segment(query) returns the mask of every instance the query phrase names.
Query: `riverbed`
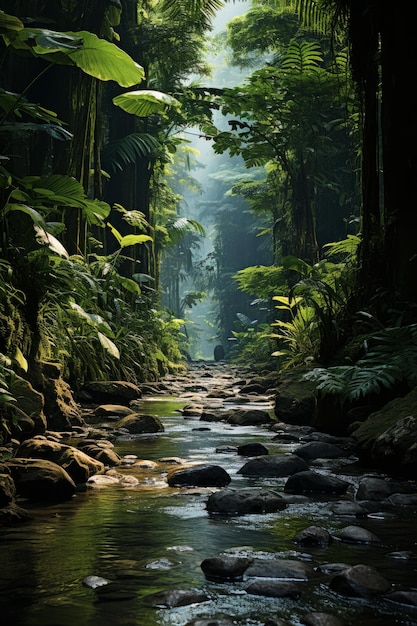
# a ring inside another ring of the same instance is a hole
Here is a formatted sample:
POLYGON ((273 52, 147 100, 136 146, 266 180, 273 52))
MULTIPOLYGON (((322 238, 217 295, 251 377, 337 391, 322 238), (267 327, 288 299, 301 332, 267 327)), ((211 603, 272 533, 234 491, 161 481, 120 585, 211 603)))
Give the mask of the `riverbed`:
MULTIPOLYGON (((232 487, 268 486, 282 493, 286 479, 245 477, 237 473, 247 460, 236 454, 236 447, 245 443, 262 442, 271 453, 291 454, 296 443, 277 441, 268 426, 232 426, 223 422, 204 423, 198 415, 184 417, 182 410, 194 396, 190 393, 181 395, 160 394, 143 398, 139 409, 161 418, 165 431, 153 435, 121 436, 114 441, 115 451, 122 457, 137 459, 134 467, 127 462, 116 470, 127 478, 124 484, 90 486, 66 502, 49 506, 31 506, 33 521, 1 530, 0 549, 0 615, 3 623, 23 626, 183 626, 195 619, 216 621, 222 618, 243 626, 264 626, 268 621, 282 619, 290 626, 299 626, 309 612, 324 612, 338 616, 353 626, 417 626, 417 609, 407 605, 390 602, 383 598, 346 598, 329 590, 330 574, 302 582, 302 593, 299 599, 261 597, 246 593, 244 580, 236 582, 214 582, 206 579, 199 564, 208 557, 224 553, 302 560, 318 570, 327 564, 342 563, 349 565, 364 563, 376 568, 397 589, 417 589, 417 507, 376 507, 364 518, 357 520, 333 514, 329 502, 341 498, 317 497, 292 503, 285 510, 269 514, 222 516, 209 514, 205 506, 213 488, 170 488, 166 480, 170 458, 219 465, 229 473, 232 487), (358 524, 380 537, 378 545, 354 544, 335 541, 324 548, 301 551, 293 541, 296 534, 310 525, 322 526, 332 534, 349 524, 358 524), (172 608, 151 606, 148 601, 149 595, 163 590, 192 588, 205 591, 208 598, 205 602, 172 608), (102 587, 86 584, 91 580, 105 581, 102 587)), ((317 464, 318 471, 335 473, 355 486, 363 474, 378 475, 368 468, 361 468, 353 456, 338 462, 317 464)))

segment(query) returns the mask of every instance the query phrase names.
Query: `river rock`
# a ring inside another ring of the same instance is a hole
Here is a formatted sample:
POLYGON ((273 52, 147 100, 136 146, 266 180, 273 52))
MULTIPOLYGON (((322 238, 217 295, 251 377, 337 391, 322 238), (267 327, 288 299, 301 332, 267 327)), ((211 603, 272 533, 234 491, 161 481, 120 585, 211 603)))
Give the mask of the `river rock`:
POLYGON ((315 414, 315 400, 316 384, 312 381, 305 379, 304 375, 311 371, 314 367, 307 366, 294 368, 290 370, 280 372, 277 381, 277 390, 276 394, 274 412, 277 419, 287 424, 298 425, 310 425, 315 414))
POLYGON ((166 590, 150 594, 144 597, 144 601, 152 606, 160 608, 172 608, 205 602, 209 600, 209 597, 203 592, 197 589, 191 588, 186 589, 180 589, 166 590))
POLYGON ((294 450, 294 454, 308 461, 321 458, 326 459, 335 459, 344 457, 347 454, 340 448, 333 444, 320 441, 312 441, 302 445, 294 450))
POLYGON ((249 426, 269 424, 272 420, 268 411, 260 409, 245 409, 241 408, 239 409, 231 409, 221 412, 221 420, 226 422, 231 425, 242 426, 249 426))
POLYGON ((228 619, 198 619, 198 618, 186 623, 185 626, 232 626, 237 623, 234 620, 233 622, 228 619))
POLYGON ((132 414, 132 409, 130 406, 115 404, 101 404, 92 411, 92 415, 96 417, 104 418, 117 417, 119 420, 121 416, 128 415, 132 414))
POLYGON ((169 487, 187 487, 191 486, 206 487, 222 487, 228 485, 231 480, 230 475, 221 467, 217 465, 204 464, 192 465, 188 467, 184 467, 174 468, 169 471, 167 478, 169 487))
POLYGON ((111 581, 105 578, 95 575, 89 575, 84 578, 82 582, 84 586, 88 587, 92 589, 96 589, 103 586, 107 585, 111 583, 111 581))
POLYGON ((417 494, 410 494, 396 493, 386 499, 392 505, 396 507, 410 506, 417 507, 417 494))
POLYGON ((115 428, 118 430, 125 430, 131 434, 135 435, 140 434, 156 433, 164 431, 164 427, 161 421, 158 417, 151 415, 136 413, 132 413, 124 417, 117 422, 115 428))
POLYGON ((7 466, 9 468, 16 487, 17 494, 30 501, 42 501, 57 502, 66 500, 72 497, 76 491, 76 487, 75 483, 69 474, 60 466, 48 460, 40 459, 15 458, 7 461, 7 466))
POLYGON ((244 574, 252 562, 251 558, 232 556, 219 556, 215 557, 210 557, 203 560, 200 566, 206 578, 210 580, 221 580, 225 581, 236 580, 241 580, 244 574))
POLYGON ((309 470, 299 472, 290 476, 284 486, 284 493, 300 493, 302 494, 309 493, 341 494, 346 492, 350 485, 348 482, 333 476, 325 475, 309 470))
POLYGON ((264 455, 268 455, 269 453, 268 449, 264 445, 260 443, 255 442, 253 443, 248 443, 241 445, 237 447, 237 454, 241 456, 253 457, 258 456, 264 455))
POLYGON ((43 377, 42 390, 44 398, 48 429, 59 431, 68 431, 77 426, 84 426, 85 424, 80 408, 75 401, 72 391, 68 383, 59 375, 58 377, 48 378, 43 377))
POLYGON ((25 522, 32 520, 33 516, 25 509, 21 507, 14 502, 11 502, 10 504, 0 509, 0 526, 13 526, 25 522))
POLYGON ((359 526, 353 525, 349 525, 335 532, 334 536, 342 541, 349 543, 360 543, 371 544, 380 543, 380 539, 375 534, 368 530, 359 526))
POLYGON ((285 455, 277 454, 275 455, 265 455, 254 458, 250 460, 243 466, 239 469, 237 473, 246 476, 275 477, 285 477, 305 470, 309 467, 304 460, 294 455, 285 455))
POLYGON ((330 505, 330 509, 336 516, 345 517, 366 517, 367 513, 366 509, 358 503, 346 500, 340 500, 342 501, 335 502, 330 505))
POLYGON ((5 468, 0 470, 0 508, 7 506, 13 502, 16 494, 16 490, 14 482, 11 476, 9 471, 5 468))
POLYGON ((297 533, 293 539, 294 543, 300 546, 309 548, 314 547, 322 548, 326 547, 332 543, 333 539, 332 535, 325 529, 321 527, 312 525, 297 533))
POLYGON ((278 598, 287 597, 294 599, 299 599, 301 595, 301 592, 298 585, 293 582, 265 579, 254 580, 246 589, 246 593, 255 595, 278 598))
POLYGON ((413 590, 400 590, 389 593, 385 596, 387 600, 398 603, 415 607, 417 607, 417 591, 413 590))
POLYGON ((374 568, 370 566, 360 564, 348 568, 335 575, 330 582, 330 588, 334 591, 342 595, 350 597, 371 597, 387 593, 391 588, 391 584, 374 568))
POLYGON ((69 474, 76 484, 86 482, 90 476, 104 470, 104 464, 85 453, 77 448, 46 439, 45 437, 37 436, 22 443, 16 451, 15 456, 19 458, 32 459, 43 459, 51 461, 59 465, 69 474))
POLYGON ((96 459, 102 463, 106 466, 117 466, 121 464, 122 460, 120 456, 112 449, 108 446, 102 446, 92 442, 88 443, 83 443, 78 445, 78 449, 80 449, 86 454, 92 458, 96 459))
POLYGON ((47 427, 47 421, 44 410, 45 403, 43 394, 35 390, 29 382, 16 374, 10 388, 12 394, 17 398, 18 420, 18 424, 14 427, 13 420, 9 421, 12 425, 12 433, 21 438, 22 436, 29 437, 39 434, 44 434, 47 427))
POLYGON ((203 413, 203 406, 198 404, 188 404, 181 409, 181 414, 185 417, 192 417, 201 416, 203 413))
POLYGON ((91 381, 85 383, 82 389, 83 392, 87 392, 91 396, 92 400, 98 403, 117 403, 130 402, 138 399, 142 397, 142 393, 139 387, 132 383, 125 381, 91 381))
POLYGON ((268 558, 254 558, 252 564, 250 564, 245 573, 247 577, 265 578, 288 579, 302 581, 306 581, 314 577, 315 573, 311 565, 294 559, 268 558))
POLYGON ((373 413, 351 433, 357 442, 359 452, 368 461, 375 463, 393 473, 400 471, 408 476, 417 470, 417 387, 414 387, 409 393, 404 396, 394 399, 386 404, 379 410, 373 413))
POLYGON ((301 617, 301 624, 304 624, 306 626, 347 626, 348 623, 344 620, 334 615, 328 613, 320 612, 313 612, 305 615, 301 617))
POLYGON ((208 499, 206 507, 210 513, 229 515, 241 515, 252 514, 271 513, 285 509, 287 505, 286 502, 279 493, 270 489, 254 488, 242 488, 238 489, 232 488, 228 488, 211 494, 208 499))
POLYGON ((410 493, 413 488, 408 484, 397 481, 388 480, 383 478, 371 476, 366 476, 360 480, 355 496, 355 499, 361 501, 382 501, 397 493, 410 493))

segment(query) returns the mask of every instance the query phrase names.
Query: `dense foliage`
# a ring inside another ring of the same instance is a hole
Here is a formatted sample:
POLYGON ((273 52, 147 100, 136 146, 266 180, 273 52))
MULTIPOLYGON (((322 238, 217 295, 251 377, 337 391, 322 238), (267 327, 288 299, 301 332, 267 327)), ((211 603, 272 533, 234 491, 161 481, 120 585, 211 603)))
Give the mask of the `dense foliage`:
POLYGON ((409 94, 409 60, 414 58, 411 24, 404 24, 401 9, 376 0, 359 3, 346 0, 253 0, 244 14, 233 19, 216 43, 229 53, 229 66, 244 70, 245 78, 232 86, 210 84, 206 39, 222 0, 175 1, 109 0, 99 3, 32 0, 4 0, 0 14, 1 56, 0 79, 0 379, 1 407, 13 402, 13 377, 20 373, 42 388, 42 363, 53 361, 75 389, 88 379, 117 378, 137 382, 156 378, 181 366, 189 345, 183 321, 189 310, 209 294, 215 303, 213 337, 229 347, 225 353, 241 362, 282 368, 316 361, 321 367, 315 374, 323 390, 342 389, 345 397, 401 382, 411 385, 414 349, 407 351, 406 367, 376 368, 390 353, 394 328, 404 329, 400 343, 414 345, 416 294, 415 182, 414 111, 409 94), (212 194, 196 201, 202 185, 192 176, 199 158, 187 143, 187 128, 205 138, 219 158, 217 170, 207 174, 212 194), (198 253, 209 228, 213 248, 205 259, 198 253), (356 353, 345 349, 352 338, 361 345, 356 353), (196 212, 187 215, 191 195, 196 212), (365 346, 378 344, 369 355, 365 346), (334 365, 346 370, 322 369, 334 365))

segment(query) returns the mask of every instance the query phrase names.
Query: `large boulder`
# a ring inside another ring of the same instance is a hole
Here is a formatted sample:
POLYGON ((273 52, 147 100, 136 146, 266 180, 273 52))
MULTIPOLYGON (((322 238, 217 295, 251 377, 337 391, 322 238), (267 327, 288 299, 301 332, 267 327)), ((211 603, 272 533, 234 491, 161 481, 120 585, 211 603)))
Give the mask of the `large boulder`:
POLYGON ((360 564, 348 568, 336 574, 330 582, 330 588, 334 591, 342 595, 350 597, 371 597, 387 593, 391 588, 391 584, 374 568, 370 566, 360 564))
POLYGON ((269 411, 261 409, 248 409, 240 408, 238 409, 229 409, 220 413, 221 419, 231 425, 238 426, 247 426, 266 425, 271 423, 271 418, 269 411))
POLYGON ((309 465, 301 458, 294 455, 290 455, 286 456, 278 454, 276 455, 266 455, 257 457, 252 459, 247 462, 236 472, 244 476, 273 477, 285 477, 301 471, 307 470, 309 465))
POLYGON ((45 411, 47 418, 48 429, 56 431, 70 431, 77 426, 84 426, 85 423, 81 413, 81 409, 75 401, 72 391, 68 383, 64 381, 61 377, 56 378, 48 378, 43 380, 42 387, 45 403, 45 411))
POLYGON ((37 434, 43 434, 47 427, 47 421, 44 410, 45 403, 43 394, 35 390, 29 382, 21 377, 16 375, 10 390, 16 399, 17 418, 18 418, 17 424, 12 426, 12 434, 19 438, 24 437, 30 437, 37 434))
POLYGON ((4 468, 0 468, 0 508, 7 506, 13 502, 15 498, 16 492, 14 482, 9 472, 4 468))
POLYGON ((346 452, 334 444, 322 441, 311 441, 300 446, 294 450, 294 454, 307 461, 318 459, 337 459, 346 456, 346 452))
POLYGON ((42 459, 50 461, 62 467, 71 477, 76 484, 85 483, 89 477, 104 470, 104 464, 78 449, 58 442, 49 440, 44 437, 38 436, 22 443, 16 451, 15 457, 22 459, 42 459))
POLYGON ((90 396, 93 402, 102 403, 127 403, 141 398, 142 393, 139 387, 132 383, 125 381, 90 381, 85 383, 82 390, 87 396, 90 396))
POLYGON ((313 369, 309 367, 299 367, 280 373, 277 382, 277 388, 274 411, 277 419, 287 424, 300 425, 308 425, 312 424, 315 413, 315 383, 304 378, 304 375, 313 369))
POLYGON ((69 499, 75 494, 76 488, 75 482, 65 470, 57 464, 47 460, 41 459, 15 458, 7 461, 6 465, 9 469, 15 485, 17 494, 23 498, 33 502, 57 502, 69 499))
POLYGON ((350 485, 350 483, 334 476, 321 474, 310 470, 299 472, 289 477, 284 487, 284 493, 306 494, 313 493, 336 494, 342 494, 346 492, 350 485))
POLYGON ((168 472, 167 480, 170 487, 190 487, 194 486, 201 487, 222 487, 228 485, 231 480, 230 475, 221 467, 217 465, 205 464, 197 464, 184 467, 174 468, 168 472))
POLYGON ((256 514, 271 513, 285 509, 287 505, 285 499, 277 492, 271 489, 251 488, 250 487, 237 489, 229 488, 219 491, 213 493, 209 496, 206 507, 209 513, 228 515, 235 515, 256 514))
POLYGON ((397 472, 403 473, 408 476, 416 475, 417 467, 417 385, 412 391, 403 397, 392 400, 381 409, 373 413, 351 433, 356 440, 359 453, 364 460, 385 469, 390 473, 397 472))
POLYGON ((301 581, 305 581, 309 580, 315 576, 315 572, 311 564, 293 559, 277 558, 255 558, 248 568, 245 573, 247 577, 266 578, 273 578, 282 580, 287 579, 301 581))
POLYGON ((210 580, 219 580, 224 581, 241 580, 247 569, 252 562, 252 559, 244 557, 225 555, 220 555, 222 556, 209 557, 203 560, 200 566, 206 578, 210 580))
POLYGON ((125 430, 134 435, 143 434, 151 434, 165 431, 161 420, 157 417, 152 415, 137 413, 135 412, 120 419, 115 426, 117 430, 125 430))

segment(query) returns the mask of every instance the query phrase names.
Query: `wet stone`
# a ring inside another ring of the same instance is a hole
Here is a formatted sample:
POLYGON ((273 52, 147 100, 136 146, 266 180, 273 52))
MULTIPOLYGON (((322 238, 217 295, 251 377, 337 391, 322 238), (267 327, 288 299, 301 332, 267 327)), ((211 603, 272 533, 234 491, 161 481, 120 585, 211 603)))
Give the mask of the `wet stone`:
POLYGON ((230 476, 221 466, 206 464, 208 465, 199 465, 186 468, 175 468, 170 471, 167 478, 169 487, 185 487, 189 486, 208 487, 222 487, 228 485, 231 480, 230 476))
POLYGON ((332 590, 345 596, 352 597, 370 597, 384 594, 391 590, 391 584, 374 568, 370 566, 360 564, 348 568, 340 572, 333 577, 329 585, 332 590))
POLYGON ((334 532, 334 536, 343 541, 349 543, 363 543, 367 544, 380 543, 380 539, 373 533, 359 526, 351 525, 334 532))
POLYGON ((288 597, 294 599, 300 599, 301 593, 299 586, 296 583, 283 581, 265 579, 267 580, 256 580, 249 585, 246 589, 246 593, 261 596, 279 598, 288 597))
POLYGON ((201 564, 201 568, 206 578, 212 580, 236 580, 241 579, 252 562, 251 558, 240 557, 236 556, 218 556, 204 559, 201 564))
POLYGON ((345 493, 350 485, 348 482, 333 476, 327 476, 310 470, 298 472, 289 477, 284 487, 284 491, 287 493, 316 493, 339 494, 345 493))
POLYGON ((206 602, 209 598, 205 593, 198 589, 192 588, 186 589, 177 589, 160 591, 149 595, 144 598, 145 603, 150 604, 151 606, 163 608, 169 608, 180 607, 198 603, 206 602))
POLYGON ((304 460, 294 455, 290 455, 286 456, 282 455, 269 455, 265 456, 259 456, 248 461, 243 467, 239 469, 237 473, 246 476, 279 477, 285 477, 306 470, 308 466, 304 460))
POLYGON ((271 513, 285 509, 287 505, 285 501, 278 492, 269 489, 253 488, 244 488, 238 489, 231 488, 216 492, 209 496, 207 503, 207 510, 211 513, 227 515, 237 515, 254 514, 271 513))
POLYGON ((277 559, 279 558, 265 559, 255 558, 252 563, 248 568, 246 572, 246 576, 251 577, 267 578, 286 579, 306 581, 314 577, 315 573, 313 568, 310 564, 292 559, 277 559))
POLYGON ((310 526, 299 532, 294 538, 293 541, 298 545, 304 547, 325 547, 331 544, 333 540, 333 538, 329 532, 325 529, 321 527, 315 526, 310 526))
POLYGON ((334 615, 328 613, 320 612, 313 612, 303 616, 300 623, 306 626, 347 626, 348 623, 344 620, 334 615))

